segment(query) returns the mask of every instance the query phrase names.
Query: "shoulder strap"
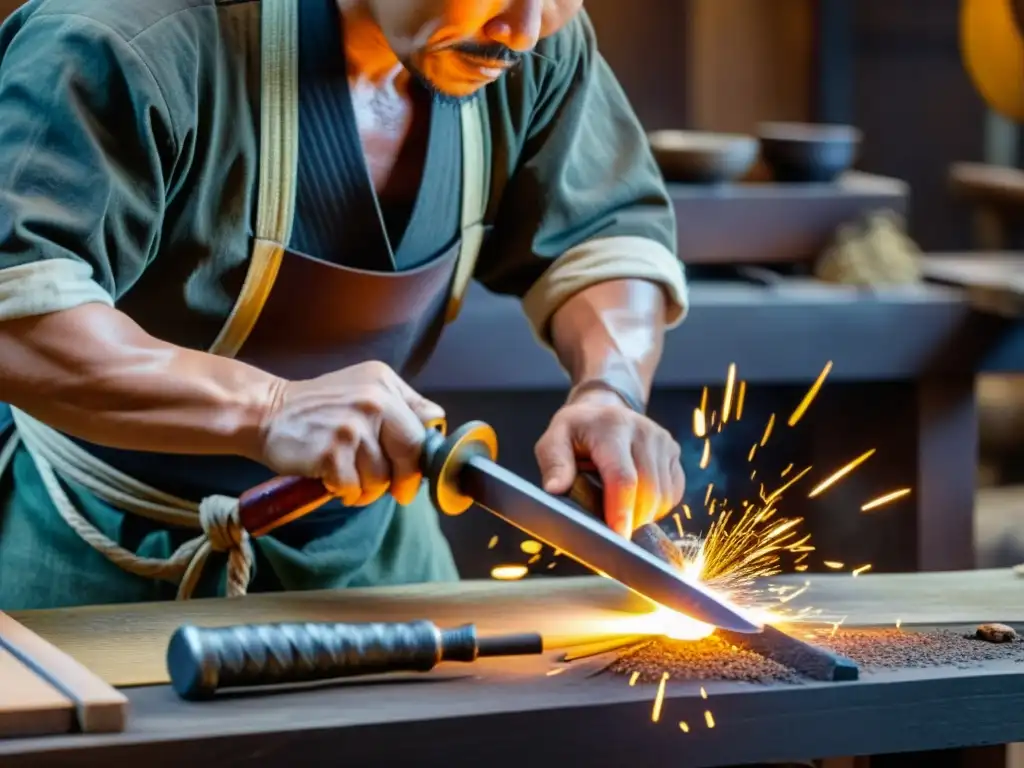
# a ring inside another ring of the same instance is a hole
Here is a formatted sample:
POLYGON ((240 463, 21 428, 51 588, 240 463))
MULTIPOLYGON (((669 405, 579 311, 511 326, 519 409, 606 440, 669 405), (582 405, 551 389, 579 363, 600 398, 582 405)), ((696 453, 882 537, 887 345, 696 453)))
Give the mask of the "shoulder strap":
POLYGON ((235 306, 209 351, 215 354, 232 357, 238 352, 253 329, 274 284, 286 245, 290 240, 295 204, 295 182, 298 148, 298 4, 292 0, 261 0, 261 46, 260 144, 256 234, 250 265, 235 306))
POLYGON ((483 221, 486 210, 490 170, 485 137, 485 99, 482 95, 464 103, 461 108, 463 182, 461 222, 461 246, 454 274, 446 315, 446 322, 453 322, 458 315, 475 268, 484 237, 484 226, 483 221))

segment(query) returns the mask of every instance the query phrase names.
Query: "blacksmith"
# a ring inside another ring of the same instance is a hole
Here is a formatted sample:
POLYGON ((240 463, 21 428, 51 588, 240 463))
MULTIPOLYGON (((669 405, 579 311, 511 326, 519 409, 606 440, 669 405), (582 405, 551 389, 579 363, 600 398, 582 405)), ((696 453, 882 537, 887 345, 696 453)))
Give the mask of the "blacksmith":
POLYGON ((10 405, 0 502, 0 610, 456 579, 457 572, 416 466, 425 426, 444 413, 406 384, 427 357, 473 278, 494 292, 518 296, 540 343, 552 348, 574 384, 536 449, 547 490, 567 491, 579 457, 593 459, 609 488, 606 522, 623 534, 679 502, 685 483, 673 437, 642 414, 666 330, 685 315, 686 291, 670 203, 639 124, 601 53, 580 0, 30 0, 0 29, 0 398, 10 405), (241 533, 229 499, 278 473, 320 477, 339 498, 320 511, 251 542, 241 533))

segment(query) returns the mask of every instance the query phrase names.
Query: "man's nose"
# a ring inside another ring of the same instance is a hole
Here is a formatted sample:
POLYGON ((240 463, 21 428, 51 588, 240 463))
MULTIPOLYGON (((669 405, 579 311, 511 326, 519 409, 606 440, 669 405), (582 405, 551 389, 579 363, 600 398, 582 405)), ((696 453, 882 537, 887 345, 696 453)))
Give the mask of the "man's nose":
POLYGON ((488 22, 484 30, 487 37, 493 41, 501 44, 514 51, 523 52, 532 50, 539 40, 542 18, 543 0, 511 0, 505 11, 488 22))

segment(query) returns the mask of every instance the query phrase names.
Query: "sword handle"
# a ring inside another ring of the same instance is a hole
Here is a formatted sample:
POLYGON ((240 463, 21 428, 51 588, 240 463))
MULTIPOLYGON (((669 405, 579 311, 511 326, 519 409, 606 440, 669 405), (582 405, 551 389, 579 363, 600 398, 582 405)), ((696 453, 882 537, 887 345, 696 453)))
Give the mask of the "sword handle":
POLYGON ((211 699, 219 689, 300 683, 396 672, 427 672, 442 661, 471 662, 480 657, 541 654, 543 650, 542 638, 535 633, 479 638, 472 624, 444 630, 427 620, 399 623, 305 623, 250 625, 219 628, 201 628, 190 625, 180 626, 171 637, 167 651, 167 667, 173 688, 180 697, 187 700, 211 699))
MULTIPOLYGON (((406 623, 331 624, 309 623, 248 625, 220 628, 203 628, 187 625, 178 628, 172 636, 167 649, 167 666, 172 685, 180 697, 191 701, 211 698, 219 689, 308 682, 399 671, 428 671, 442 660, 444 645, 441 631, 433 623, 422 621, 406 623)), ((449 642, 461 660, 476 659, 476 631, 470 626, 455 631, 449 642)))
MULTIPOLYGON (((577 475, 568 497, 580 507, 591 514, 603 519, 604 515, 604 486, 600 476, 592 462, 585 460, 577 460, 577 475)), ((681 550, 668 536, 658 523, 652 522, 637 527, 631 537, 632 542, 649 553, 680 570, 685 567, 685 558, 681 550)))
MULTIPOLYGON (((468 422, 447 437, 445 423, 443 419, 429 423, 420 458, 420 468, 430 487, 432 500, 440 511, 449 515, 460 514, 472 505, 472 500, 462 494, 458 486, 458 475, 462 462, 471 455, 482 455, 494 460, 497 454, 497 439, 493 429, 483 422, 468 422)), ((252 488, 239 497, 239 517, 242 527, 255 538, 317 509, 335 497, 319 479, 296 476, 279 476, 252 488)))

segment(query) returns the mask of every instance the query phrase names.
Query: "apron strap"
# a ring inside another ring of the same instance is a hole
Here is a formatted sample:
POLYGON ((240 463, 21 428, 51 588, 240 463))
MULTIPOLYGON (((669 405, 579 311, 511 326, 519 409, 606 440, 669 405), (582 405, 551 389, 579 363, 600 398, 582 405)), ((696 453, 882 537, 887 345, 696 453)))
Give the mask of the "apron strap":
POLYGON ((292 0, 263 0, 261 4, 261 88, 260 103, 261 123, 256 235, 248 272, 234 307, 209 352, 231 358, 237 354, 253 329, 274 285, 283 257, 285 244, 290 240, 294 216, 298 139, 298 4, 292 0))
POLYGON ((487 150, 484 107, 486 100, 482 95, 464 103, 461 108, 463 182, 461 219, 462 239, 446 312, 446 322, 450 323, 457 318, 473 274, 484 238, 484 218, 486 211, 490 171, 487 150))

